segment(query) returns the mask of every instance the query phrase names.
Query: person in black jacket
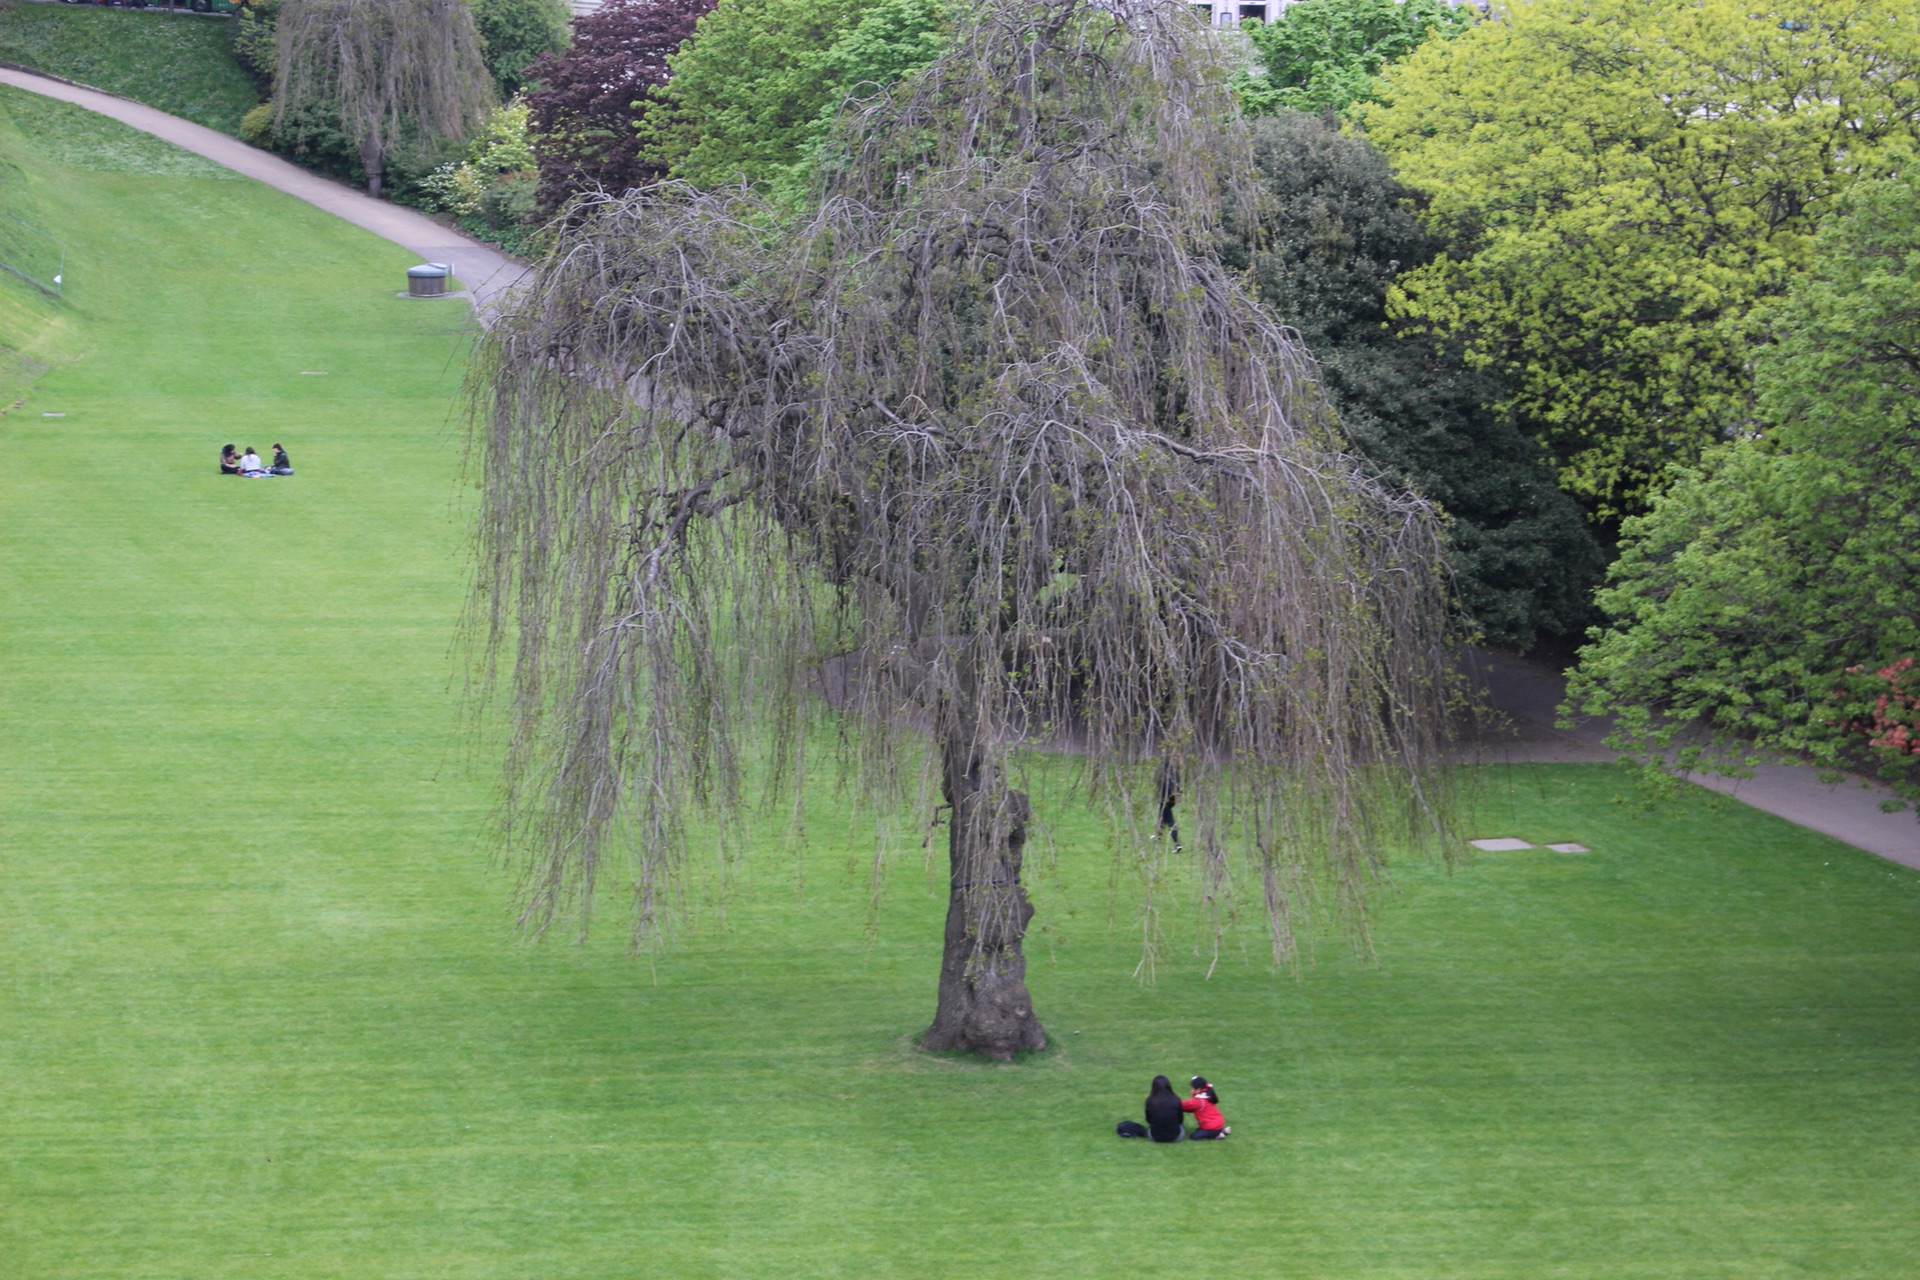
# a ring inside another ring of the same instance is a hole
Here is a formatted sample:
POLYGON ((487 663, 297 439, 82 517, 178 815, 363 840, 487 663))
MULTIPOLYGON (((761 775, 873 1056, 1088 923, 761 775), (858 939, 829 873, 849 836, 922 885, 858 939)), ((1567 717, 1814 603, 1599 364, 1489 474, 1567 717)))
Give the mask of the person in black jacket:
POLYGON ((1144 1107, 1148 1134, 1154 1142, 1168 1143, 1181 1141, 1185 1137, 1184 1112, 1181 1100, 1175 1092, 1168 1077, 1160 1075, 1154 1077, 1144 1107))
POLYGON ((269 470, 272 475, 292 475, 293 471, 289 455, 280 443, 276 442, 272 445, 273 453, 273 459, 269 470))

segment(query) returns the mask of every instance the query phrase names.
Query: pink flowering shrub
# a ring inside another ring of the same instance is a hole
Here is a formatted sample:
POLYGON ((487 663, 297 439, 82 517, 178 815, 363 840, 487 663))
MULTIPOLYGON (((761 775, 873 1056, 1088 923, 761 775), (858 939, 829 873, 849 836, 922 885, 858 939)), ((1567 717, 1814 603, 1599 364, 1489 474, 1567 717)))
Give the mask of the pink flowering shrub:
POLYGON ((1858 699, 1855 706, 1871 706, 1844 722, 1848 731, 1866 737, 1871 748, 1904 764, 1914 763, 1913 757, 1920 757, 1920 672, 1916 671, 1914 658, 1909 655, 1866 676, 1864 666, 1849 667, 1846 674, 1856 678, 1853 691, 1858 699))

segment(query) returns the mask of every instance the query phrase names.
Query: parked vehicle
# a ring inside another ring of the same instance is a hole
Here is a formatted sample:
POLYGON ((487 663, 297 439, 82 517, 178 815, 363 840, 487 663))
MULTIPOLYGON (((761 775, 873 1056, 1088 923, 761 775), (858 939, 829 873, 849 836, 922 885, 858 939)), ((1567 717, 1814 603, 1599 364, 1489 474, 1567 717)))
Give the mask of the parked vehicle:
POLYGON ((157 9, 228 15, 235 13, 245 6, 247 0, 63 0, 70 4, 82 4, 89 3, 114 7, 124 7, 142 9, 153 8, 157 9))

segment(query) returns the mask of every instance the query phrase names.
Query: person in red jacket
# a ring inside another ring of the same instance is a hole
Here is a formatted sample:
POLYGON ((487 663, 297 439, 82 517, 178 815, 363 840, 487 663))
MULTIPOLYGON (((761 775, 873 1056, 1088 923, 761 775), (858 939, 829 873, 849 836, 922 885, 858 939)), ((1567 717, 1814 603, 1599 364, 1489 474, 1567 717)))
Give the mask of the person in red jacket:
POLYGON ((1231 1132, 1219 1110, 1217 1092, 1203 1076, 1193 1076, 1190 1082, 1194 1095, 1180 1103, 1182 1111, 1194 1113, 1198 1127, 1187 1136, 1191 1140, 1210 1140, 1223 1138, 1231 1132))

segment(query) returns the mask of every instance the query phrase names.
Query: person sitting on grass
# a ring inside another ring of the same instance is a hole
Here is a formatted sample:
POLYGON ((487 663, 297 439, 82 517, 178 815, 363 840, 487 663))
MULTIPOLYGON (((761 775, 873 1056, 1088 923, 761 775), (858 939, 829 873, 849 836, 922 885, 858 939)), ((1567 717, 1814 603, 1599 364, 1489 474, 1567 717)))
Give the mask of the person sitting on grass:
POLYGON ((1214 1140, 1226 1137, 1231 1131, 1218 1107, 1217 1091, 1203 1076, 1193 1076, 1190 1082, 1194 1095, 1179 1104, 1183 1112, 1194 1112, 1198 1126, 1189 1136, 1194 1140, 1214 1140))
POLYGON ((1184 1113, 1181 1102, 1167 1077, 1163 1075, 1154 1077, 1144 1107, 1146 1124, 1128 1120, 1119 1122, 1116 1128, 1117 1135, 1123 1138, 1151 1138, 1154 1142, 1168 1143, 1179 1142, 1185 1138, 1184 1113))
POLYGON ((273 452, 273 461, 269 469, 271 474, 278 476, 294 474, 289 456, 283 446, 276 441, 272 446, 273 452))
POLYGON ((240 459, 236 446, 231 443, 224 445, 220 453, 219 467, 221 475, 241 475, 240 459))
POLYGON ((247 446, 239 462, 242 476, 260 476, 265 475, 266 471, 261 459, 252 446, 247 446))
POLYGON ((1151 1083, 1150 1091, 1145 1100, 1144 1111, 1148 1134, 1152 1141, 1160 1143, 1179 1142, 1185 1138, 1183 1105, 1174 1090, 1168 1077, 1158 1074, 1151 1083))

